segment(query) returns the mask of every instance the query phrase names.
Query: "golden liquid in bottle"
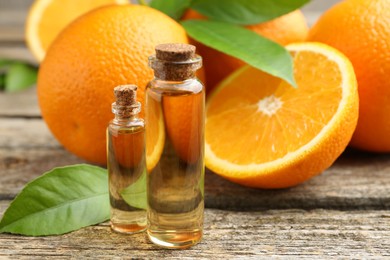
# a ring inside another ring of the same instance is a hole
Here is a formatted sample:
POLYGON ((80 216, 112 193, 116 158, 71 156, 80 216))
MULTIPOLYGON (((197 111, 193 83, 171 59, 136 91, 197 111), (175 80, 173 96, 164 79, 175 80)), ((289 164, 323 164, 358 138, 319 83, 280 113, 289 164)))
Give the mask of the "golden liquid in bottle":
POLYGON ((161 118, 164 125, 164 143, 158 163, 152 169, 148 169, 147 187, 148 193, 148 235, 152 242, 161 246, 172 248, 185 248, 193 245, 201 240, 203 231, 204 188, 204 92, 201 88, 198 92, 190 91, 147 89, 146 126, 146 131, 157 128, 148 127, 148 118, 161 118))
POLYGON ((122 233, 134 233, 142 231, 146 229, 147 222, 146 217, 146 209, 142 205, 142 199, 146 205, 146 173, 144 149, 144 128, 139 126, 135 126, 127 128, 120 127, 115 127, 115 125, 110 125, 108 129, 107 152, 111 155, 108 156, 109 184, 109 194, 111 209, 111 227, 114 231, 122 233))

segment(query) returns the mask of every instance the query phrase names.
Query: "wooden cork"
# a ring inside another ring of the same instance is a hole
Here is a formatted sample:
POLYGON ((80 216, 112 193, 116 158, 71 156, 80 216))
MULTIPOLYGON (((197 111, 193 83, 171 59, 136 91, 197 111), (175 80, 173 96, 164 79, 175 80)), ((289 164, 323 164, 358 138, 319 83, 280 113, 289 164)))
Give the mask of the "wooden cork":
POLYGON ((185 61, 191 59, 195 54, 196 47, 192 45, 188 44, 173 43, 170 43, 166 44, 162 44, 158 45, 155 47, 156 55, 157 59, 176 62, 185 61))
POLYGON ((118 116, 125 118, 131 117, 132 115, 137 114, 140 110, 140 105, 138 101, 137 103, 136 96, 136 92, 138 87, 135 85, 122 85, 114 88, 114 94, 116 98, 116 102, 113 105, 113 112, 118 116))
POLYGON ((153 66, 155 76, 160 79, 172 81, 180 81, 188 79, 194 77, 196 69, 192 60, 195 56, 196 47, 192 45, 187 44, 175 43, 169 43, 167 44, 160 44, 155 47, 157 61, 154 67, 153 66))
POLYGON ((122 85, 114 88, 114 94, 116 98, 116 104, 120 106, 131 106, 136 104, 136 96, 137 86, 135 85, 122 85))

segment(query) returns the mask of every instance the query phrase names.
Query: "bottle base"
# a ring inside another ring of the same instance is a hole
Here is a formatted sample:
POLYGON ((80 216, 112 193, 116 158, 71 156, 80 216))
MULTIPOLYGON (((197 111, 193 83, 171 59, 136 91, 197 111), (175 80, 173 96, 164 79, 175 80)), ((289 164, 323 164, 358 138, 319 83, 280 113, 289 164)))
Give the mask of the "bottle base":
POLYGON ((157 231, 147 230, 148 236, 151 242, 159 246, 164 247, 170 249, 183 249, 188 248, 195 245, 201 241, 202 237, 202 230, 190 231, 157 231))
POLYGON ((136 223, 132 224, 124 224, 112 223, 111 221, 111 229, 115 232, 125 234, 133 234, 142 232, 146 230, 146 225, 140 225, 136 223))

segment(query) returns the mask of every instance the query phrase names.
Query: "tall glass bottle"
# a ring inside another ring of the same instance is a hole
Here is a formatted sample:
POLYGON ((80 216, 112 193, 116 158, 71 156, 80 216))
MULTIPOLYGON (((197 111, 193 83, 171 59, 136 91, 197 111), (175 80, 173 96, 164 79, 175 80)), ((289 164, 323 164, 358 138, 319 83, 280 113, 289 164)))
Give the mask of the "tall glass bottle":
POLYGON ((133 85, 123 85, 115 88, 114 93, 116 97, 116 102, 112 104, 112 110, 116 117, 109 124, 107 131, 107 153, 108 165, 109 187, 109 194, 111 209, 111 227, 114 231, 122 233, 135 233, 145 230, 147 222, 146 217, 146 175, 145 152, 145 132, 144 121, 137 117, 142 105, 136 101, 136 96, 137 86, 133 85))
POLYGON ((195 54, 195 47, 187 44, 161 44, 156 47, 156 55, 149 57, 149 65, 154 71, 155 78, 148 85, 146 89, 146 134, 147 168, 148 226, 147 233, 152 242, 163 247, 174 248, 184 248, 192 246, 201 240, 203 231, 204 197, 204 144, 205 96, 204 85, 195 77, 195 73, 201 66, 201 57, 195 54))

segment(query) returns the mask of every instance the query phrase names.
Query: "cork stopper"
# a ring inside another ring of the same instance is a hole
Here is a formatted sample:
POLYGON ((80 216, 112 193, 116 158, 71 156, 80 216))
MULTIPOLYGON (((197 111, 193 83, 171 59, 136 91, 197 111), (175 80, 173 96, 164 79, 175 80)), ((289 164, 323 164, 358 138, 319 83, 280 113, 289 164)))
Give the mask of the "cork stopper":
POLYGON ((169 43, 165 44, 160 44, 155 47, 156 55, 149 58, 149 64, 154 70, 155 77, 160 79, 172 81, 182 81, 194 77, 196 70, 201 67, 201 58, 195 54, 196 48, 195 46, 187 44, 175 43, 169 43))
POLYGON ((170 43, 166 44, 162 44, 158 45, 155 47, 156 55, 157 59, 176 62, 185 61, 191 59, 195 54, 196 47, 192 45, 188 44, 173 43, 170 43))
POLYGON ((136 104, 136 96, 137 86, 135 85, 122 85, 114 88, 114 94, 116 98, 116 104, 120 106, 130 106, 136 104))
POLYGON ((113 113, 121 117, 129 117, 136 114, 140 112, 140 104, 136 99, 136 92, 138 88, 136 85, 121 85, 114 88, 114 94, 116 98, 116 102, 112 104, 112 109, 113 113))

